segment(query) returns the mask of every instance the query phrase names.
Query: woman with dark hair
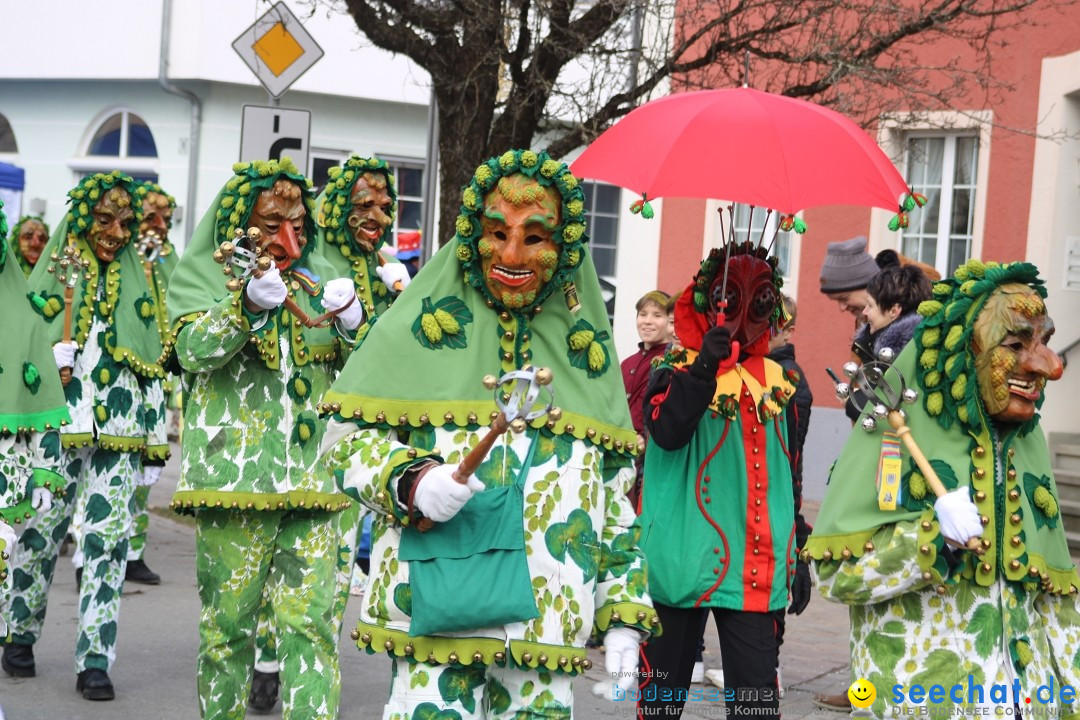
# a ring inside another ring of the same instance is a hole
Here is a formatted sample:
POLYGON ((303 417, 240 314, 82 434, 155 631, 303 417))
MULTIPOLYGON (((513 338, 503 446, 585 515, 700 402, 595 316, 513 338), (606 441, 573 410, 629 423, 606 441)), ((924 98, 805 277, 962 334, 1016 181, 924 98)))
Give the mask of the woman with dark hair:
POLYGON ((932 282, 918 266, 896 264, 887 266, 871 279, 867 287, 868 298, 863 314, 867 322, 860 331, 853 346, 853 350, 864 362, 873 361, 884 348, 889 348, 897 356, 912 336, 922 317, 916 312, 919 304, 932 296, 932 282))

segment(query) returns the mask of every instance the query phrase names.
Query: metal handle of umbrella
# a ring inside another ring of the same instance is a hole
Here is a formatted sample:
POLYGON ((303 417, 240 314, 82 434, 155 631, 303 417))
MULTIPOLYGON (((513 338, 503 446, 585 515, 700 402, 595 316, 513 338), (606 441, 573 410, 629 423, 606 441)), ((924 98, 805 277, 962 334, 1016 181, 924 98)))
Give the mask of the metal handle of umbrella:
MULTIPOLYGON (((53 252, 50 257, 50 263, 47 268, 47 272, 56 274, 58 280, 64 284, 64 312, 62 342, 66 344, 72 342, 72 323, 74 290, 82 274, 88 270, 89 262, 81 258, 75 245, 68 243, 60 254, 53 252)), ((72 367, 59 368, 60 379, 63 385, 67 387, 72 377, 72 367)))
MULTIPOLYGON (((845 363, 843 373, 851 382, 840 381, 831 370, 827 371, 836 384, 836 396, 843 402, 848 402, 865 414, 861 424, 862 428, 869 433, 875 432, 880 421, 886 421, 905 446, 935 496, 939 498, 945 496, 948 491, 918 445, 906 422, 906 416, 900 405, 916 403, 919 391, 907 386, 904 376, 891 364, 895 353, 886 347, 878 355, 879 360, 860 366, 853 362, 845 363), (853 388, 862 391, 868 400, 860 409, 853 394, 853 388)), ((977 555, 985 553, 980 537, 972 537, 963 545, 946 537, 948 544, 966 549, 977 555)))
MULTIPOLYGON (((234 233, 234 240, 224 242, 214 251, 213 260, 222 266, 223 274, 230 278, 226 283, 226 288, 231 292, 237 292, 243 287, 245 278, 259 278, 272 268, 273 260, 259 244, 261 233, 260 228, 250 227, 246 233, 238 227, 234 233)), ((287 296, 283 304, 295 318, 308 328, 319 328, 328 327, 334 318, 356 301, 355 295, 345 305, 335 310, 324 313, 313 319, 300 308, 292 297, 287 296)))
POLYGON ((487 456, 496 440, 509 429, 519 433, 525 430, 528 422, 546 415, 553 420, 561 419, 562 411, 553 405, 555 396, 552 386, 553 373, 549 368, 525 368, 509 372, 498 378, 493 375, 484 376, 483 385, 495 393, 495 402, 499 411, 492 421, 489 431, 465 457, 453 474, 454 479, 464 485, 487 456), (539 407, 535 407, 542 393, 546 393, 548 401, 539 407), (512 383, 508 391, 503 388, 512 383))

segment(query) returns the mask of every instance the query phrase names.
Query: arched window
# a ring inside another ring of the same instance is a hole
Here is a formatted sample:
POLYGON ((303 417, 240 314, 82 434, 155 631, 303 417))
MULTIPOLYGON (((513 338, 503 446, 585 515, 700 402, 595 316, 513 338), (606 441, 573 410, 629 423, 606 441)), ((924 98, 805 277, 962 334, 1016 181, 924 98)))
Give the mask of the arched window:
POLYGON ((157 157, 156 147, 152 133, 143 119, 134 113, 122 111, 107 118, 98 128, 93 137, 87 150, 87 155, 128 157, 157 157))
POLYGON ((107 172, 117 168, 139 180, 158 180, 156 143, 148 124, 137 114, 125 108, 104 113, 87 134, 88 139, 81 156, 72 160, 69 165, 78 173, 107 172))
POLYGON ((0 113, 0 153, 17 153, 18 149, 14 131, 6 117, 0 113))

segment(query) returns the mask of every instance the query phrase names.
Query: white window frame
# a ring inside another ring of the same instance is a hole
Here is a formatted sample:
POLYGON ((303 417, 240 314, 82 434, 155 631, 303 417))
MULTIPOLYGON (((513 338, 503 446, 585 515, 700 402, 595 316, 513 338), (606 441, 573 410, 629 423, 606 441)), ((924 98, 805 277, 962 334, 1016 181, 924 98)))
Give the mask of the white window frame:
MULTIPOLYGON (((917 113, 897 113, 884 118, 879 126, 878 141, 883 150, 903 172, 907 168, 906 145, 908 137, 975 135, 978 139, 978 156, 975 174, 975 194, 972 218, 970 257, 982 257, 991 152, 991 136, 992 110, 978 111, 948 111, 917 113)), ((869 251, 872 255, 886 248, 902 252, 902 231, 894 232, 888 229, 888 222, 897 212, 874 207, 872 211, 869 238, 869 251)), ((939 231, 937 256, 939 257, 944 244, 944 257, 948 258, 948 217, 942 207, 939 213, 939 225, 944 218, 946 232, 944 243, 939 231)), ((953 271, 942 261, 935 268, 944 275, 953 271)), ((948 166, 953 167, 953 160, 946 159, 948 166)), ((951 211, 951 193, 948 202, 951 211)))
MULTIPOLYGON (((136 115, 146 123, 146 118, 132 107, 126 106, 112 106, 102 111, 89 122, 79 146, 79 154, 67 161, 67 165, 74 172, 76 182, 87 173, 100 172, 109 172, 115 169, 130 175, 160 175, 160 155, 153 157, 127 157, 127 146, 129 122, 129 115, 136 115), (120 154, 116 156, 106 155, 88 155, 87 153, 94 138, 103 124, 117 114, 122 115, 119 149, 120 154)), ((147 127, 157 143, 157 137, 148 122, 147 127)))
POLYGON ((602 186, 613 188, 618 199, 614 207, 610 212, 604 211, 599 212, 595 209, 597 194, 595 190, 590 195, 590 206, 583 209, 587 228, 592 228, 592 217, 602 217, 612 219, 615 223, 615 230, 612 244, 597 244, 597 238, 590 233, 590 239, 588 245, 590 252, 597 247, 610 248, 613 252, 612 264, 615 274, 603 275, 604 279, 615 284, 618 267, 621 200, 622 194, 619 187, 599 181, 591 180, 582 181, 582 186, 587 184, 596 188, 602 186))
MULTIPOLYGON (((391 172, 394 176, 396 184, 399 176, 399 168, 404 168, 421 171, 421 195, 402 195, 400 183, 396 185, 398 203, 403 199, 410 202, 419 203, 421 207, 421 227, 414 230, 423 230, 423 213, 425 209, 426 201, 422 194, 424 185, 423 179, 428 170, 428 166, 424 159, 376 153, 375 157, 385 161, 390 167, 391 172)), ((400 228, 400 213, 395 208, 391 246, 397 251, 397 239, 400 228)), ((407 231, 412 232, 414 228, 408 228, 407 231)))
POLYGON ((308 165, 305 169, 306 177, 313 178, 314 174, 314 165, 316 159, 325 160, 335 160, 336 165, 341 166, 343 162, 349 158, 351 154, 349 151, 330 148, 323 148, 311 147, 309 152, 308 165))
MULTIPOLYGON (((723 208, 724 213, 723 230, 730 233, 728 207, 733 203, 729 201, 707 200, 706 205, 706 217, 704 239, 701 256, 703 260, 712 249, 721 247, 725 239, 721 233, 719 209, 723 208)), ((787 232, 788 242, 787 274, 783 276, 783 286, 780 291, 798 301, 798 282, 802 237, 793 231, 787 232)), ((774 210, 769 215, 763 246, 767 247, 772 237, 772 230, 778 221, 781 214, 774 210)), ((740 242, 746 239, 744 228, 742 233, 736 233, 735 241, 740 242)), ((754 207, 754 216, 766 212, 766 208, 754 207)), ((776 254, 779 237, 770 250, 770 254, 776 254)), ((756 243, 759 235, 754 234, 751 239, 756 243)))

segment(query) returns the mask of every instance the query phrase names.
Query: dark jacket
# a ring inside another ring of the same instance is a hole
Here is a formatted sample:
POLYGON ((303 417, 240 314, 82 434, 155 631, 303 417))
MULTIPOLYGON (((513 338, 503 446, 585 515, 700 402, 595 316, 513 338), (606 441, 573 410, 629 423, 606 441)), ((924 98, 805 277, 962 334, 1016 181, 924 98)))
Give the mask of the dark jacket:
POLYGON ((803 470, 803 449, 808 429, 813 397, 809 384, 801 368, 796 362, 794 345, 789 343, 770 352, 767 357, 781 365, 786 372, 791 371, 798 373, 799 378, 794 395, 786 407, 787 431, 788 435, 787 442, 792 471, 792 485, 795 511, 796 541, 799 550, 803 547, 812 529, 801 513, 803 470))

